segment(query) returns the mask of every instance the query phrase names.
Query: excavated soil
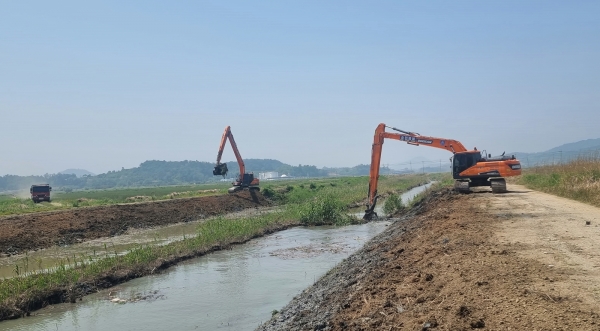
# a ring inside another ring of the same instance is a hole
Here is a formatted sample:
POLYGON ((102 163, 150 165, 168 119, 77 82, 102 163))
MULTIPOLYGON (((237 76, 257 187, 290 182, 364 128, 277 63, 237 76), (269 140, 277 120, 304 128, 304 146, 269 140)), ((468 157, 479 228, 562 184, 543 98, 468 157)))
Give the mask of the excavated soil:
POLYGON ((226 213, 241 211, 250 208, 256 208, 270 204, 259 192, 242 191, 231 195, 212 196, 127 204, 80 208, 70 210, 12 216, 0 218, 0 253, 10 255, 57 245, 61 246, 99 238, 119 235, 125 233, 128 229, 137 228, 157 227, 175 223, 191 221, 226 213))
POLYGON ((285 330, 600 330, 600 304, 598 250, 599 228, 594 226, 600 210, 595 209, 584 215, 574 214, 581 205, 567 200, 560 205, 539 207, 554 198, 527 190, 516 191, 498 196, 483 192, 462 196, 448 190, 434 193, 407 215, 402 216, 383 233, 334 268, 312 286, 301 293, 269 321, 257 329, 262 331, 285 330), (580 237, 568 233, 584 233, 580 237))

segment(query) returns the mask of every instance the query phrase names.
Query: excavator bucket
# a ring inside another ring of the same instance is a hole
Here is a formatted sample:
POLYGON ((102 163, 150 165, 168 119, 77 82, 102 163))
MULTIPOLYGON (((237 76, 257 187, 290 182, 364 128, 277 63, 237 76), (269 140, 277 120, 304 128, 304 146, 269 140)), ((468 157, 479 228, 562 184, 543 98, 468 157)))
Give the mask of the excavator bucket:
POLYGON ((379 218, 378 217, 377 213, 372 210, 366 210, 365 213, 364 217, 363 215, 363 220, 369 221, 375 219, 379 218))
POLYGON ((365 211, 365 215, 363 216, 363 220, 365 220, 369 221, 375 219, 379 218, 378 217, 377 213, 374 211, 375 209, 376 204, 378 196, 377 195, 374 199, 373 204, 369 206, 367 203, 367 208, 365 211))
POLYGON ((221 163, 223 164, 218 164, 214 167, 213 174, 214 175, 216 176, 220 175, 224 177, 224 179, 228 172, 227 164, 225 163, 221 163))

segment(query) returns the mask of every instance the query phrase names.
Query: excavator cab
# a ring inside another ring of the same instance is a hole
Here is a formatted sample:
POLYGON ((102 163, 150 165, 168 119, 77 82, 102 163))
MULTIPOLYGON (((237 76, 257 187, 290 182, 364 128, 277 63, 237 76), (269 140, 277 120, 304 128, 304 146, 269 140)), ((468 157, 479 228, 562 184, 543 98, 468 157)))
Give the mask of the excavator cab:
POLYGON ((478 151, 471 151, 467 152, 455 153, 453 157, 453 162, 452 171, 454 179, 461 179, 460 173, 473 166, 478 162, 482 160, 481 153, 478 151))
POLYGON ((245 173, 247 174, 243 174, 242 186, 246 187, 251 185, 254 179, 254 177, 253 173, 245 173))
POLYGON ((220 163, 222 164, 218 164, 214 167, 213 174, 213 175, 217 176, 218 175, 222 175, 224 179, 228 172, 227 164, 225 163, 220 163))

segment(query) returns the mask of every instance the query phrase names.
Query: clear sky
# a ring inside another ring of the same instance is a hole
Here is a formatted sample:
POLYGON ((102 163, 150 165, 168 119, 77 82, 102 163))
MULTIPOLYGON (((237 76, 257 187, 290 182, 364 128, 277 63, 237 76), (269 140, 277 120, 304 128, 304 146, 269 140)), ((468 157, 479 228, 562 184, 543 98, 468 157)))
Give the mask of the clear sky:
MULTIPOLYGON (((497 155, 503 151, 538 152, 569 142, 600 136, 600 1, 345 1, 1 1, 0 9, 0 174, 23 175, 53 173, 69 168, 82 168, 97 173, 134 167, 146 160, 196 160, 214 162, 223 129, 229 124, 244 158, 272 158, 294 165, 349 166, 369 163, 374 130, 379 122, 421 134, 460 140, 467 148, 477 147, 497 155)), ((447 160, 451 155, 445 151, 409 146, 397 141, 385 141, 382 163, 400 163, 419 156, 447 160)), ((223 160, 235 159, 229 148, 223 160)))

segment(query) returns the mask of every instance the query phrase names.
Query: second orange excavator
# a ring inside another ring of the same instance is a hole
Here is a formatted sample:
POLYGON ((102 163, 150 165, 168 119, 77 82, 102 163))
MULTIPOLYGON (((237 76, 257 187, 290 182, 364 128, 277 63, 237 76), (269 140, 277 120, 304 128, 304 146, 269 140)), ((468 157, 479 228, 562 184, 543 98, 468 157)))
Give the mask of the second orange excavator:
POLYGON ((367 206, 364 217, 366 220, 378 216, 374 211, 377 199, 377 189, 381 156, 384 139, 391 139, 403 141, 411 145, 418 146, 420 145, 444 149, 453 153, 452 162, 452 174, 455 181, 455 190, 464 193, 470 192, 470 187, 485 186, 490 186, 493 193, 507 193, 505 177, 521 175, 521 163, 513 156, 505 156, 503 152, 501 156, 482 155, 476 148, 468 150, 457 140, 424 136, 417 133, 404 131, 381 123, 377 127, 375 131, 370 169, 370 176, 367 206), (386 127, 401 133, 385 132, 386 127))
POLYGON ((245 164, 240 154, 231 131, 230 126, 227 126, 224 131, 220 144, 217 157, 216 165, 213 171, 213 176, 221 175, 224 179, 228 172, 227 163, 220 163, 222 155, 227 139, 229 139, 231 145, 239 166, 239 175, 232 184, 233 186, 228 189, 228 193, 234 193, 244 189, 260 191, 259 184, 259 179, 254 177, 253 173, 245 173, 245 164))

